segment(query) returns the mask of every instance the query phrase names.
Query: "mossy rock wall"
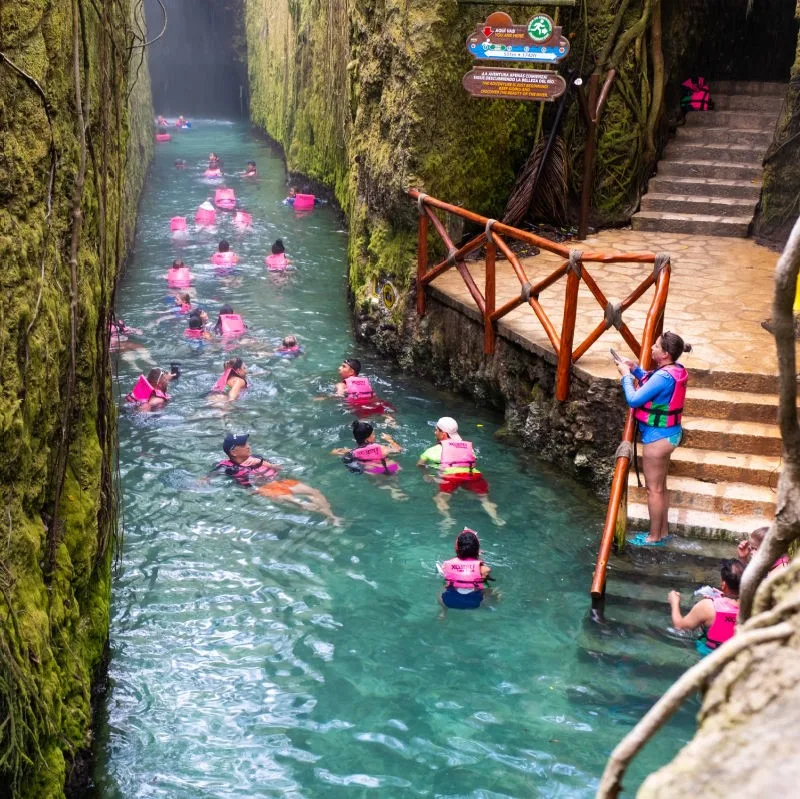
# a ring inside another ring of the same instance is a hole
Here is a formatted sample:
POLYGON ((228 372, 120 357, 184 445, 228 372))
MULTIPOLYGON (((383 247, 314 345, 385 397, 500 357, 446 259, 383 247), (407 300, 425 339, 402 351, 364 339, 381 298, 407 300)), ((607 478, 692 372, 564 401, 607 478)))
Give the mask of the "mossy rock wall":
POLYGON ((90 746, 90 693, 93 675, 101 662, 108 634, 111 563, 115 530, 115 406, 111 390, 107 335, 116 278, 133 236, 136 206, 152 151, 153 126, 146 58, 130 31, 142 29, 128 0, 97 4, 78 0, 28 0, 0 4, 0 131, 0 452, 0 726, 0 797, 59 797, 80 769, 81 753, 90 746), (78 20, 79 66, 86 134, 86 165, 83 192, 77 192, 81 153, 73 64, 73 19, 78 20), (76 261, 72 269, 73 226, 80 222, 76 261))

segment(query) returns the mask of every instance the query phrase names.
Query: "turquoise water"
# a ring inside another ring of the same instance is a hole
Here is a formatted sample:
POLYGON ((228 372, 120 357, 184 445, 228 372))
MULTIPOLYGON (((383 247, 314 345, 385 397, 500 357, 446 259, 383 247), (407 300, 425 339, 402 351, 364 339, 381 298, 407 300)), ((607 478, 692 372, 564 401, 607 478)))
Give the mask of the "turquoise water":
MULTIPOLYGON (((679 671, 673 662, 659 663, 652 642, 667 627, 666 603, 654 626, 633 610, 633 624, 594 628, 587 624, 588 586, 604 508, 579 487, 493 439, 502 419, 401 374, 353 342, 346 299, 346 236, 334 211, 323 207, 302 218, 280 204, 286 189, 283 162, 244 127, 200 122, 159 149, 141 208, 135 253, 119 289, 117 314, 142 331, 143 350, 128 351, 118 361, 120 397, 152 365, 181 361, 184 375, 171 389, 174 399, 160 415, 120 414, 120 453, 124 500, 125 540, 113 592, 110 688, 97 725, 95 797, 237 797, 591 797, 609 751, 679 671), (367 375, 397 410, 394 436, 408 451, 397 458, 404 470, 390 481, 348 473, 330 449, 350 445, 350 414, 335 400, 315 401, 330 390, 342 358, 360 356, 367 375), (505 526, 493 526, 474 496, 458 493, 451 499, 452 525, 433 506, 434 490, 415 467, 417 455, 434 441, 429 420, 452 414, 475 445, 505 526), (323 491, 345 524, 338 529, 321 518, 249 493, 221 475, 205 481, 226 431, 249 431, 254 451, 283 463, 285 474, 323 491), (213 319, 221 303, 229 301, 249 325, 250 341, 192 351, 181 337, 184 321, 170 318, 164 272, 179 253, 195 273, 194 291, 213 319), (168 218, 188 214, 212 191, 200 174, 213 148, 232 172, 253 157, 260 169, 259 180, 228 179, 256 224, 242 234, 223 221, 217 235, 195 233, 178 245, 168 235, 168 218), (476 527, 499 594, 477 611, 440 612, 435 562, 449 557, 460 525, 476 527), (231 354, 241 354, 251 369, 251 388, 230 407, 219 407, 205 395, 231 354), (267 274, 262 259, 276 236, 282 236, 298 270, 278 278, 267 274), (223 233, 242 258, 235 274, 220 280, 208 260, 223 233), (298 334, 307 353, 293 362, 268 357, 281 335, 298 334), (171 167, 176 156, 190 162, 185 172, 171 167)), ((648 771, 666 762, 693 732, 695 705, 683 710, 639 759, 627 787, 634 788, 648 771)), ((675 650, 693 662, 688 645, 675 650)))

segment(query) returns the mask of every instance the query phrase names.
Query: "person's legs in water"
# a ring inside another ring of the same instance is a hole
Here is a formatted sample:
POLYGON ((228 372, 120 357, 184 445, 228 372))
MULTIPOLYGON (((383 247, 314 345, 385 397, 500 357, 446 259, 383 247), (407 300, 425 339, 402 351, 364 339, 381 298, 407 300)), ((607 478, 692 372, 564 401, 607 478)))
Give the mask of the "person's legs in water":
POLYGON ((489 486, 484 477, 480 474, 476 474, 471 478, 455 476, 448 480, 446 476, 440 485, 440 491, 446 494, 452 493, 460 487, 478 496, 483 509, 496 526, 505 526, 505 521, 499 517, 497 505, 489 499, 489 486))
POLYGON ((265 484, 256 488, 257 492, 277 502, 286 502, 297 506, 309 511, 321 513, 338 526, 342 521, 333 514, 329 503, 322 493, 311 487, 294 480, 286 479, 265 484))
POLYGON ((674 449, 673 443, 667 437, 651 443, 643 445, 643 470, 647 495, 648 510, 650 521, 649 534, 646 540, 649 543, 658 541, 668 535, 668 508, 667 477, 671 453, 674 449))

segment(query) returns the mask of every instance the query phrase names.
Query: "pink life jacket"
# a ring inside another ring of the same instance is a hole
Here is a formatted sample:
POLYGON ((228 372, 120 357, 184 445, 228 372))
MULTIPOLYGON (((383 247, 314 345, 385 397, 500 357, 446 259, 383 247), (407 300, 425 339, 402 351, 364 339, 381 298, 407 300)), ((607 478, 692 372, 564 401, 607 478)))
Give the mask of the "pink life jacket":
POLYGON ((715 612, 715 619, 706 634, 706 644, 709 649, 715 649, 734 635, 739 608, 739 601, 723 596, 719 596, 712 599, 715 612))
POLYGON ((179 231, 185 231, 187 228, 187 224, 186 217, 178 216, 170 218, 170 231, 174 232, 179 231))
POLYGON ((231 374, 243 380, 245 384, 245 389, 247 386, 247 380, 230 368, 226 368, 223 373, 211 389, 212 392, 225 392, 228 388, 227 382, 231 374))
POLYGON ((458 441, 450 439, 446 439, 440 442, 442 449, 440 464, 442 468, 457 466, 469 467, 471 473, 476 464, 476 459, 471 442, 465 441, 458 441))
POLYGON ((681 108, 688 110, 697 110, 706 111, 713 107, 710 97, 710 90, 703 77, 697 77, 688 79, 682 83, 685 91, 681 100, 681 108))
MULTIPOLYGON (((652 427, 665 428, 679 426, 681 422, 688 379, 688 372, 680 363, 673 363, 660 368, 665 371, 674 379, 675 383, 672 396, 666 406, 662 403, 647 402, 640 408, 634 409, 634 417, 639 421, 652 427)), ((658 370, 654 370, 647 373, 640 381, 640 385, 644 385, 658 370)))
POLYGON ((220 314, 221 331, 221 335, 226 336, 234 336, 243 334, 246 329, 241 316, 237 314, 220 314))
POLYGON ((216 213, 214 209, 205 208, 201 206, 197 208, 194 219, 197 225, 214 225, 216 222, 216 213))
POLYGON ((789 566, 790 562, 788 555, 783 555, 774 562, 769 571, 773 571, 776 569, 789 566))
POLYGON ((222 173, 220 168, 217 167, 213 168, 208 167, 203 173, 205 177, 221 177, 222 173))
POLYGON ((188 338, 195 339, 200 339, 204 337, 204 331, 201 327, 200 329, 186 328, 184 331, 184 336, 188 338))
POLYGON ((171 135, 168 133, 159 133, 155 135, 156 142, 169 142, 171 139, 171 135))
POLYGON ((399 465, 395 463, 388 464, 382 450, 381 445, 374 443, 372 444, 367 444, 352 450, 350 454, 358 461, 367 462, 379 462, 383 465, 379 467, 367 467, 366 472, 374 474, 393 474, 399 470, 399 465))
POLYGON ((443 576, 449 586, 456 588, 478 590, 484 590, 484 585, 480 567, 483 562, 478 559, 461 559, 457 557, 446 561, 442 565, 443 576))
POLYGON ((310 194, 304 194, 296 193, 293 205, 295 210, 306 210, 313 209, 315 204, 315 196, 310 194))
POLYGON ((218 462, 215 468, 225 468, 227 473, 243 486, 247 487, 251 486, 249 479, 250 475, 257 475, 258 477, 268 481, 273 479, 279 474, 276 470, 270 466, 262 458, 259 466, 248 466, 244 464, 236 464, 229 459, 218 462))
POLYGON ((150 400, 153 395, 166 400, 170 399, 170 396, 161 390, 152 386, 147 380, 144 375, 140 375, 132 391, 126 397, 127 402, 139 404, 145 403, 150 400))
POLYGON ((344 379, 345 389, 345 396, 349 399, 360 399, 371 398, 375 396, 370 383, 367 378, 359 376, 351 376, 344 379))
POLYGON ((168 286, 171 288, 178 288, 187 287, 190 285, 192 277, 188 268, 184 266, 185 267, 172 268, 168 271, 167 276, 168 286))
POLYGON ((268 271, 275 272, 281 272, 286 270, 288 264, 284 253, 278 254, 270 254, 265 259, 268 271))
POLYGON ((235 225, 242 227, 249 227, 252 223, 252 217, 249 213, 242 211, 237 211, 234 216, 233 221, 235 225))
POLYGON ((218 188, 215 193, 214 204, 219 208, 226 210, 234 210, 236 203, 236 199, 234 190, 229 188, 218 188))
POLYGON ((180 306, 179 310, 181 314, 186 314, 191 312, 192 308, 191 304, 187 303, 182 303, 180 306))
POLYGON ((225 252, 220 252, 218 251, 213 254, 211 259, 213 264, 219 266, 233 266, 238 260, 238 256, 232 251, 229 250, 225 252))

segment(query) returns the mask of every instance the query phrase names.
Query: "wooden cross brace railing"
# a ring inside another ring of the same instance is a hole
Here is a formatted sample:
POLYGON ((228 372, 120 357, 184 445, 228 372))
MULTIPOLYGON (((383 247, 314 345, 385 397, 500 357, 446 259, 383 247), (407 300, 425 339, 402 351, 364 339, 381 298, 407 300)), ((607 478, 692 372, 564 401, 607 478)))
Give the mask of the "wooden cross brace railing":
MULTIPOLYGON (((561 402, 568 398, 572 367, 609 328, 617 329, 638 360, 643 348, 621 316, 654 285, 663 271, 669 274, 670 262, 667 254, 582 252, 438 200, 411 188, 409 195, 417 201, 419 211, 416 300, 417 313, 422 316, 426 313, 425 287, 449 269, 456 268, 484 320, 484 350, 487 355, 494 353, 497 321, 521 305, 528 304, 541 324, 557 357, 556 396, 561 402), (654 263, 654 271, 636 286, 624 300, 616 304, 610 302, 588 269, 586 264, 593 263, 654 263), (535 283, 530 281, 524 267, 504 237, 536 246, 566 258, 553 271, 535 283), (603 311, 603 317, 585 339, 573 349, 579 290, 582 281, 603 311), (520 284, 520 295, 496 308, 496 259, 498 251, 506 258, 520 284), (434 209, 441 210, 482 226, 485 230, 457 248, 434 209), (566 277, 565 299, 560 333, 539 301, 540 293, 566 277), (485 246, 485 285, 482 293, 469 271, 465 258, 485 246), (428 237, 431 224, 447 250, 446 258, 428 269, 428 237)), ((666 303, 666 292, 657 292, 658 301, 666 303)), ((663 306, 656 310, 656 319, 663 317, 663 306)))

